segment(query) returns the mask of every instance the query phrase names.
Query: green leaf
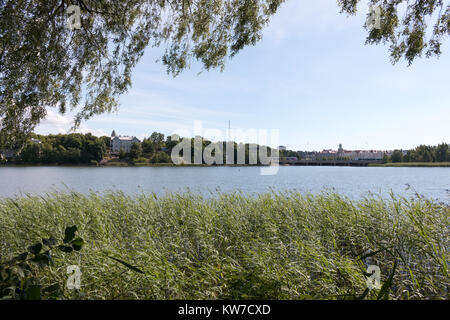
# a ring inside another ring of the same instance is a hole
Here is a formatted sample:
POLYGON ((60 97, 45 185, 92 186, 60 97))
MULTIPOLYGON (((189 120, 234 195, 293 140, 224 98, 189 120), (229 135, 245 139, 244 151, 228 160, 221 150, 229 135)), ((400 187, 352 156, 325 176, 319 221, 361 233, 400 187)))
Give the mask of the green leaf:
POLYGON ((53 285, 46 287, 42 290, 42 293, 47 295, 53 298, 54 298, 58 297, 61 293, 61 288, 59 284, 53 284, 53 285))
POLYGON ((358 300, 364 300, 365 297, 369 294, 370 290, 369 288, 366 288, 362 295, 359 297, 358 296, 358 300))
POLYGON ((52 247, 56 245, 57 244, 57 240, 55 238, 51 237, 47 239, 42 239, 43 244, 49 247, 52 247))
POLYGON ((50 264, 51 260, 50 252, 48 251, 45 252, 37 255, 29 261, 41 267, 43 266, 47 266, 50 264))
POLYGON ((370 257, 377 254, 378 253, 385 250, 384 248, 373 252, 371 252, 362 256, 358 258, 358 260, 362 260, 366 258, 370 257))
POLYGON ((13 258, 9 263, 12 263, 21 261, 25 261, 28 256, 28 252, 25 252, 13 258))
POLYGON ((145 274, 143 271, 138 268, 127 263, 119 259, 113 257, 107 256, 107 257, 116 261, 120 263, 130 269, 136 272, 140 273, 145 274))
POLYGON ((77 231, 77 226, 70 226, 72 227, 67 227, 65 230, 65 236, 63 241, 64 243, 68 243, 74 239, 76 231, 77 231))
POLYGON ((20 264, 20 265, 23 269, 27 271, 32 272, 32 269, 29 263, 23 262, 21 263, 20 264))
POLYGON ((41 286, 39 285, 30 285, 26 288, 25 293, 25 300, 41 300, 41 286))
POLYGON ((71 242, 73 249, 77 251, 80 251, 82 247, 84 244, 84 240, 81 238, 77 238, 71 242))
POLYGON ((59 245, 58 248, 60 250, 64 252, 69 253, 73 251, 73 248, 70 246, 59 245))
POLYGON ((28 252, 25 252, 19 255, 15 258, 18 261, 25 261, 28 256, 28 252))
POLYGON ((42 243, 37 243, 32 246, 31 246, 28 248, 29 252, 36 255, 39 254, 42 248, 42 243))

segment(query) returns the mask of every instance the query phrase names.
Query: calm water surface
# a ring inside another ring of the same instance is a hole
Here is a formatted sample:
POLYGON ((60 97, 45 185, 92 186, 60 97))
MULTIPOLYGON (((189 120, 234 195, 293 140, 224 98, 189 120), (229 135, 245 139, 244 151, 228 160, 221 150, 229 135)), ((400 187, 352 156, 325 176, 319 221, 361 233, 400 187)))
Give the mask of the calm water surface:
POLYGON ((324 188, 333 189, 337 192, 355 199, 372 192, 387 195, 391 189, 397 194, 410 196, 414 195, 413 189, 422 195, 445 202, 450 202, 450 168, 390 168, 368 167, 280 167, 277 176, 261 176, 259 167, 66 167, 1 167, 0 172, 0 197, 9 197, 27 194, 44 194, 51 191, 72 190, 84 193, 93 191, 102 193, 107 190, 121 190, 128 194, 148 193, 153 192, 159 194, 189 190, 207 195, 216 190, 227 191, 239 190, 244 192, 257 193, 273 190, 293 190, 316 193, 321 192, 324 188))

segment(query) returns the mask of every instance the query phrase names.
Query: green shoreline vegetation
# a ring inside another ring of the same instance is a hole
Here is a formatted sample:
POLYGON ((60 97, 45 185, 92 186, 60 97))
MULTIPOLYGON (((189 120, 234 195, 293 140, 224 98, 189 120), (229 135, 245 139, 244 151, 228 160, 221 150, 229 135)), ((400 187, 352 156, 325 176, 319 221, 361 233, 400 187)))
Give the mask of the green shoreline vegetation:
MULTIPOLYGON (((89 133, 85 134, 74 133, 70 134, 45 135, 30 134, 29 138, 23 147, 11 159, 7 159, 1 154, 8 148, 0 146, 0 165, 55 165, 110 166, 120 167, 129 166, 148 166, 152 167, 173 166, 171 155, 173 148, 179 143, 161 133, 154 132, 140 143, 134 143, 128 153, 122 149, 118 154, 111 154, 109 148, 111 141, 110 137, 96 137, 89 133)), ((371 166, 408 167, 450 167, 450 149, 448 144, 443 143, 436 146, 421 145, 408 151, 394 150, 390 156, 385 155, 383 164, 370 164, 371 166)), ((281 159, 288 157, 296 157, 301 160, 306 156, 302 151, 280 150, 279 155, 281 159)), ((245 163, 249 164, 249 144, 244 144, 245 156, 245 163)), ((192 163, 194 163, 194 140, 191 138, 191 145, 192 163)), ((203 138, 203 151, 211 142, 203 138)), ((268 156, 272 155, 272 149, 266 146, 260 146, 267 149, 268 156)), ((237 143, 234 143, 235 160, 237 157, 237 143)), ((226 163, 226 155, 224 151, 223 163, 226 163)), ((262 164, 258 160, 258 166, 262 164)), ((244 166, 242 165, 230 165, 234 166, 244 166)))
POLYGON ((42 197, 32 196, 13 198, 0 198, 0 256, 3 261, 11 258, 35 242, 52 235, 63 234, 66 226, 77 225, 79 235, 84 241, 83 250, 67 255, 55 254, 51 265, 34 273, 45 285, 65 284, 67 280, 66 267, 78 264, 82 273, 80 290, 64 290, 64 299, 355 299, 360 298, 375 299, 380 297, 394 299, 448 299, 449 277, 448 271, 449 223, 450 206, 419 197, 410 199, 393 196, 387 200, 373 194, 356 201, 327 191, 314 195, 304 195, 294 192, 253 195, 242 193, 216 193, 207 198, 190 192, 160 196, 154 194, 131 196, 112 191, 104 194, 52 193, 42 197), (368 292, 364 273, 368 265, 378 265, 381 270, 382 289, 368 292), (130 270, 105 256, 118 258, 142 270, 144 274, 130 270))
MULTIPOLYGON (((142 142, 134 143, 131 147, 129 153, 122 149, 117 153, 110 152, 111 138, 106 136, 100 137, 96 137, 89 133, 85 134, 74 133, 70 134, 44 135, 31 134, 24 146, 17 151, 8 150, 5 146, 0 145, 0 165, 55 165, 110 166, 173 166, 171 155, 173 149, 179 142, 172 140, 171 136, 165 137, 163 133, 153 132, 149 138, 145 138, 142 142), (3 153, 13 154, 9 158, 3 157, 3 153)), ((245 163, 250 163, 250 154, 249 156, 250 144, 243 144, 245 152, 245 163)), ((203 138, 202 151, 213 142, 203 138)), ((269 147, 259 145, 256 147, 267 148, 267 153, 270 157, 272 151, 269 147)), ((234 142, 235 150, 235 158, 237 158, 237 148, 238 144, 234 142)), ((224 152, 223 157, 224 163, 226 163, 226 155, 224 152)), ((192 163, 194 163, 194 152, 192 152, 192 163)), ((194 145, 194 141, 192 138, 192 150, 194 145)), ((261 165, 260 160, 257 165, 261 165)), ((195 166, 200 165, 191 164, 195 166)))
MULTIPOLYGON (((36 167, 43 166, 70 167, 246 167, 257 166, 259 167, 264 165, 232 164, 217 165, 197 164, 182 164, 178 165, 171 163, 151 163, 147 162, 131 163, 124 161, 110 161, 112 162, 107 162, 101 165, 97 163, 87 164, 36 164, 32 165, 28 164, 12 164, 4 165, 0 164, 0 167, 28 167, 32 166, 36 167)), ((381 164, 375 163, 369 163, 368 166, 371 167, 434 167, 445 168, 450 167, 450 162, 438 163, 429 163, 415 162, 411 163, 405 162, 400 163, 385 163, 381 164)), ((280 164, 280 166, 293 166, 288 164, 280 164)))

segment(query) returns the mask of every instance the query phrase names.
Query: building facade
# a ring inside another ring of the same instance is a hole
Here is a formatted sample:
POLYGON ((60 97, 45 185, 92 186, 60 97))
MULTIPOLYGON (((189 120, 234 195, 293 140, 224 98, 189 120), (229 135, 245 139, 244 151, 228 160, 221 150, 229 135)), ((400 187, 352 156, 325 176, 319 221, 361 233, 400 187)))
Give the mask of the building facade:
POLYGON ((336 154, 338 158, 343 158, 351 160, 382 160, 385 154, 389 157, 392 152, 387 150, 345 150, 342 148, 342 144, 340 144, 336 154))
POLYGON ((121 149, 128 153, 131 149, 131 146, 135 143, 140 143, 141 141, 135 137, 133 136, 117 136, 114 130, 111 135, 111 153, 119 153, 121 149))

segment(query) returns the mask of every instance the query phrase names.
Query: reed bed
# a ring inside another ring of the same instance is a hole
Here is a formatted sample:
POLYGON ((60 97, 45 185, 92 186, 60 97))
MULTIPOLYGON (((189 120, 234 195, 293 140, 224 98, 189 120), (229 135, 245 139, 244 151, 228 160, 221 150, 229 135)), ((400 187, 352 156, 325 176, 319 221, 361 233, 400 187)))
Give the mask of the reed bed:
MULTIPOLYGON (((447 205, 422 198, 408 199, 392 195, 389 200, 373 195, 355 201, 331 192, 303 195, 296 192, 270 193, 252 195, 238 192, 212 194, 208 198, 191 192, 158 196, 154 194, 131 196, 112 191, 104 194, 54 193, 42 197, 34 196, 0 199, 0 259, 10 258, 34 242, 50 236, 63 234, 65 226, 78 225, 78 234, 86 241, 82 251, 64 255, 55 254, 53 265, 36 272, 44 284, 63 283, 67 280, 66 268, 70 265, 78 265, 82 273, 80 290, 65 290, 64 297, 68 299, 361 299, 367 287, 365 272, 368 265, 380 266, 382 284, 392 278, 387 295, 392 299, 448 299, 449 287, 448 261, 449 231, 449 209, 447 205), (106 256, 116 257, 137 267, 146 274, 134 272, 106 256)), ((365 299, 377 299, 379 290, 374 289, 364 296, 365 299)))

